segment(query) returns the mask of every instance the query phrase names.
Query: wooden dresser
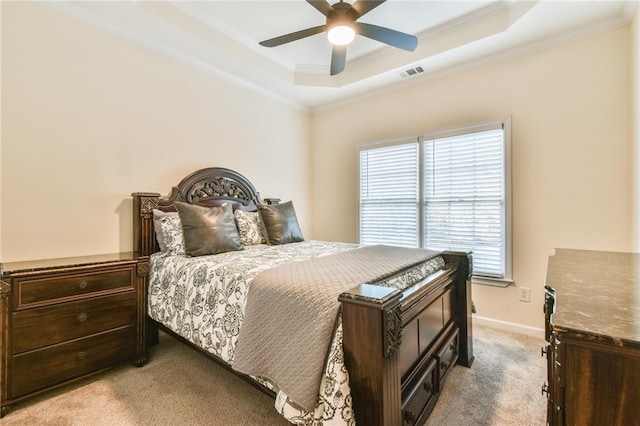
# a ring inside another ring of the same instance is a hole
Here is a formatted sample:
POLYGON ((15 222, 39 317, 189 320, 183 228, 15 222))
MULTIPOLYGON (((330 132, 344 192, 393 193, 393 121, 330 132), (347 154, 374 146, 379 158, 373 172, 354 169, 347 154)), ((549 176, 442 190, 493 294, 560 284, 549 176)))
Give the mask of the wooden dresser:
POLYGON ((543 351, 547 358, 548 370, 548 383, 543 386, 543 392, 548 394, 547 423, 551 425, 579 425, 640 426, 640 254, 564 249, 556 249, 554 255, 549 258, 546 282, 545 329, 547 344, 543 351))
POLYGON ((0 416, 4 416, 15 402, 65 383, 97 372, 124 361, 132 361, 135 366, 143 365, 147 358, 143 344, 145 316, 145 286, 149 263, 130 253, 118 254, 24 262, 6 263, 0 266, 0 321, 2 325, 0 347, 0 416))

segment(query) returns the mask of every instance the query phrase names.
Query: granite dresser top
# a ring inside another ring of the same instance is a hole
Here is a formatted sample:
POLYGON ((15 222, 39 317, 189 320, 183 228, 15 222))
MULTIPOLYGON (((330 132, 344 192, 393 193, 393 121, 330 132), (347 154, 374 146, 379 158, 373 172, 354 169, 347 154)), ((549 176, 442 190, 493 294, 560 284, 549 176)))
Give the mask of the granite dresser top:
POLYGON ((141 257, 135 253, 131 252, 125 252, 121 253, 117 253, 94 255, 74 257, 45 259, 40 260, 0 263, 0 280, 3 273, 8 275, 33 272, 37 272, 43 270, 50 270, 63 269, 81 266, 93 266, 106 263, 135 261, 141 257))
POLYGON ((616 252, 564 249, 555 249, 555 254, 549 257, 546 281, 546 286, 555 289, 556 309, 552 316, 553 331, 572 334, 577 337, 597 340, 603 343, 640 348, 640 254, 616 252))

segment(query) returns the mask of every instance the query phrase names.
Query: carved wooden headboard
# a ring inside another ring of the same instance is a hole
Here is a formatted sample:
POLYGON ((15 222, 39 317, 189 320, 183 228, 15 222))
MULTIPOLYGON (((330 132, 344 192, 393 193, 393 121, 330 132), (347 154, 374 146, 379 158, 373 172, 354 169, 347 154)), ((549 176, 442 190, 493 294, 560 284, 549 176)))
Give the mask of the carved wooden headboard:
MULTIPOLYGON (((153 226, 153 209, 159 209, 165 211, 175 211, 174 202, 178 201, 205 206, 217 206, 227 203, 232 204, 233 208, 252 211, 257 209, 256 204, 263 203, 258 192, 250 181, 241 174, 226 168, 211 167, 196 171, 183 178, 178 185, 173 187, 170 194, 164 197, 157 193, 139 192, 133 193, 133 241, 134 251, 143 257, 159 251, 153 226)), ((279 200, 274 199, 266 199, 268 203, 276 204, 279 200)))

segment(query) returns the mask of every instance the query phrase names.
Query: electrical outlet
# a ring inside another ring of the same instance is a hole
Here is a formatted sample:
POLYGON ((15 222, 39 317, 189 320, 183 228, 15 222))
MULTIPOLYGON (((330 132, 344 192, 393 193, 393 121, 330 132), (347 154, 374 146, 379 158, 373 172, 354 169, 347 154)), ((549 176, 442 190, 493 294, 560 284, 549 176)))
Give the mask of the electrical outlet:
POLYGON ((530 288, 520 287, 519 288, 519 300, 522 301, 526 302, 530 302, 530 288))

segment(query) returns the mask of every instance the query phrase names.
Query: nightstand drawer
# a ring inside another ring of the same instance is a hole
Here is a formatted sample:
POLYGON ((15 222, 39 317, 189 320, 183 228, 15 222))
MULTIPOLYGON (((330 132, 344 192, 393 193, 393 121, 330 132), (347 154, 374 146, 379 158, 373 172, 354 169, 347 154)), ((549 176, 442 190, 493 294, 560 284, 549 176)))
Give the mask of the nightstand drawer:
POLYGON ((106 369, 128 360, 136 366, 142 366, 147 360, 144 329, 146 316, 145 302, 148 272, 148 257, 140 257, 135 253, 112 253, 110 254, 17 262, 0 264, 2 279, 0 303, 2 310, 0 348, 0 417, 6 415, 14 404, 33 395, 106 369))
POLYGON ((11 396, 15 398, 107 367, 119 362, 133 358, 136 350, 134 325, 108 332, 26 353, 13 357, 13 367, 11 389, 11 396))
POLYGON ((135 324, 137 311, 135 294, 134 290, 119 294, 94 298, 20 311, 13 314, 13 355, 23 352, 105 331, 127 325, 135 324))
POLYGON ((124 268, 101 271, 91 271, 61 275, 41 275, 35 278, 16 278, 17 294, 16 309, 22 309, 34 305, 41 305, 50 302, 56 302, 60 299, 66 299, 101 292, 114 291, 133 287, 135 276, 135 267, 124 268))

